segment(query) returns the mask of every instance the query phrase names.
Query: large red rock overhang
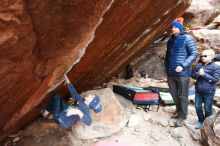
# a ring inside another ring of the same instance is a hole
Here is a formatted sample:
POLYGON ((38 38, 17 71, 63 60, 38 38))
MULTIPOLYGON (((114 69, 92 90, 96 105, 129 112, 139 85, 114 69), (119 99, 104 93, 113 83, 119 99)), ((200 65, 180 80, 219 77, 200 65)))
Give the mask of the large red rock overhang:
POLYGON ((89 89, 106 81, 111 77, 118 73, 124 66, 137 56, 141 54, 146 47, 156 38, 162 34, 172 21, 186 10, 191 1, 183 0, 86 0, 1 0, 0 11, 0 61, 1 67, 0 74, 1 78, 0 82, 0 133, 2 137, 13 131, 17 130, 23 127, 36 117, 36 108, 43 99, 52 91, 57 89, 63 81, 62 77, 64 73, 68 72, 69 77, 79 91, 84 91, 89 89))

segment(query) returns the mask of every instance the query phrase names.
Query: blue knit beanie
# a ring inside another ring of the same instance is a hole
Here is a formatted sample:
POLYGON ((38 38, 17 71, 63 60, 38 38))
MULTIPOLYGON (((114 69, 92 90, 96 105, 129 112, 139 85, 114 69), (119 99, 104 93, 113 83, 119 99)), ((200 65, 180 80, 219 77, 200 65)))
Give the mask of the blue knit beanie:
POLYGON ((101 112, 102 111, 102 107, 99 97, 96 95, 89 105, 90 108, 93 109, 94 112, 97 113, 101 112))
POLYGON ((176 21, 175 21, 171 23, 171 26, 173 26, 177 27, 180 31, 181 32, 183 32, 183 26, 180 22, 176 21))

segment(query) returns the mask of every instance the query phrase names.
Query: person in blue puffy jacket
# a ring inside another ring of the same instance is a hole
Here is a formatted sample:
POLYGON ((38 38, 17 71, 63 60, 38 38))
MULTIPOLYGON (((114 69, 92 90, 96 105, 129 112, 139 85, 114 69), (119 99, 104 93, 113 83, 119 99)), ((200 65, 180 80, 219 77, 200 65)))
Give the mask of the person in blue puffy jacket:
POLYGON ((187 34, 183 31, 183 27, 181 23, 177 21, 175 21, 171 23, 171 36, 167 43, 167 48, 165 60, 164 62, 167 75, 167 80, 170 92, 176 106, 176 112, 170 117, 177 119, 176 126, 177 127, 183 126, 188 113, 188 93, 189 83, 191 72, 191 67, 192 63, 196 60, 197 54, 197 48, 194 40, 193 37, 187 34))
POLYGON ((211 115, 212 115, 212 105, 213 99, 215 92, 216 88, 216 84, 218 81, 220 77, 220 66, 213 62, 213 60, 215 56, 215 52, 212 50, 205 50, 202 52, 201 61, 201 62, 197 64, 195 68, 193 70, 191 76, 194 79, 196 79, 195 87, 196 91, 195 96, 195 107, 198 118, 198 120, 197 124, 195 128, 198 129, 202 128, 202 124, 205 119, 211 115), (202 104, 203 104, 204 102, 204 113, 203 110, 202 104))
POLYGON ((99 97, 96 95, 89 95, 85 97, 85 100, 79 95, 74 87, 71 83, 66 75, 64 75, 67 86, 68 89, 71 94, 71 97, 69 98, 72 98, 77 101, 77 106, 70 106, 61 98, 59 94, 55 94, 51 99, 46 110, 42 110, 41 113, 43 117, 47 117, 48 116, 50 112, 52 112, 54 121, 59 124, 63 127, 65 128, 69 128, 73 125, 78 121, 80 120, 85 124, 89 126, 91 125, 92 121, 91 117, 90 116, 90 108, 93 109, 94 112, 97 113, 102 111, 102 106, 99 97))

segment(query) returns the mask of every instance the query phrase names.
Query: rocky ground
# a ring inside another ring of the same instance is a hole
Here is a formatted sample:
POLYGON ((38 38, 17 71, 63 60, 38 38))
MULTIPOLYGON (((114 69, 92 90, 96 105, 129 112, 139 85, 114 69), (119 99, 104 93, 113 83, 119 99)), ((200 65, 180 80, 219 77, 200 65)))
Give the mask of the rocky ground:
MULTIPOLYGON (((50 120, 46 120, 39 119, 35 121, 25 129, 19 132, 9 136, 5 141, 4 146, 9 146, 13 145, 20 146, 26 146, 30 145, 35 146, 51 146, 55 145, 60 146, 91 146, 98 141, 105 141, 120 142, 124 143, 128 146, 200 146, 201 144, 200 130, 194 129, 197 121, 197 117, 195 111, 193 103, 189 103, 189 114, 184 126, 177 128, 173 127, 176 120, 170 118, 171 114, 175 111, 175 106, 170 106, 160 107, 158 112, 157 110, 156 112, 157 106, 152 106, 148 112, 146 112, 142 109, 136 109, 136 105, 133 105, 133 111, 126 125, 117 132, 108 137, 86 140, 81 140, 76 138, 71 130, 65 130, 50 120)), ((147 79, 139 78, 132 78, 134 79, 126 80, 116 79, 104 85, 105 86, 110 86, 114 83, 118 83, 122 84, 140 86, 146 86, 150 85, 164 87, 168 86, 164 81, 152 80, 148 78, 147 79)), ((215 113, 220 109, 213 105, 214 113, 215 113)))
POLYGON ((62 129, 52 122, 39 120, 34 122, 26 131, 22 131, 15 136, 12 141, 8 142, 3 146, 10 146, 13 141, 13 145, 22 146, 32 145, 51 146, 53 145, 55 140, 58 146, 91 146, 96 142, 101 140, 108 141, 121 142, 127 144, 127 146, 201 146, 200 141, 200 130, 194 129, 197 119, 194 108, 194 105, 190 104, 189 109, 189 114, 188 118, 185 123, 185 126, 177 128, 173 127, 175 120, 171 119, 170 118, 171 113, 175 110, 174 106, 166 107, 161 107, 157 113, 156 107, 152 107, 151 111, 147 112, 139 110, 134 107, 134 112, 129 121, 126 127, 122 128, 120 131, 109 137, 89 140, 81 140, 76 138, 72 135, 71 131, 67 131, 62 129))

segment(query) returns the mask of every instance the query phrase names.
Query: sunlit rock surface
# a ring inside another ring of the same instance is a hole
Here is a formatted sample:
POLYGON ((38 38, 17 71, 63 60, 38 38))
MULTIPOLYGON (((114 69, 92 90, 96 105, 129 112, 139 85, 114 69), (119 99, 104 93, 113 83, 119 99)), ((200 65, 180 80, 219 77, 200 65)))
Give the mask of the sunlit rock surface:
POLYGON ((84 91, 106 81, 111 77, 116 74, 129 62, 142 53, 145 47, 149 45, 152 41, 164 32, 164 31, 175 18, 183 13, 189 5, 190 0, 176 0, 172 1, 168 0, 141 0, 137 1, 127 0, 121 0, 117 1, 111 0, 73 0, 6 0, 1 0, 0 4, 0 61, 1 67, 0 74, 1 78, 0 82, 0 128, 1 138, 7 134, 28 124, 37 114, 36 108, 49 92, 53 90, 60 85, 63 79, 61 78, 64 73, 69 72, 69 77, 78 89, 79 92, 84 91))

